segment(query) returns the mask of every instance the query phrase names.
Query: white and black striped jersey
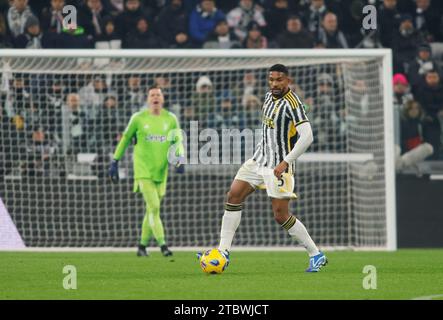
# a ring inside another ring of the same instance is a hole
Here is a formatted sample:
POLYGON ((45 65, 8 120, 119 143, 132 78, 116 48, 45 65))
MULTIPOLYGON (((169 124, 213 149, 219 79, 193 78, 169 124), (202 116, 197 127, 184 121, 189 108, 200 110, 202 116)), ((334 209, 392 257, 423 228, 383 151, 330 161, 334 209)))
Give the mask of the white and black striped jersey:
MULTIPOLYGON (((262 139, 258 144, 254 153, 253 158, 259 166, 273 168, 279 164, 292 149, 297 141, 298 135, 296 127, 300 124, 309 121, 305 113, 304 107, 299 97, 291 90, 280 98, 274 98, 271 92, 266 93, 264 103, 262 109, 262 139)), ((292 167, 288 170, 293 171, 292 167)))

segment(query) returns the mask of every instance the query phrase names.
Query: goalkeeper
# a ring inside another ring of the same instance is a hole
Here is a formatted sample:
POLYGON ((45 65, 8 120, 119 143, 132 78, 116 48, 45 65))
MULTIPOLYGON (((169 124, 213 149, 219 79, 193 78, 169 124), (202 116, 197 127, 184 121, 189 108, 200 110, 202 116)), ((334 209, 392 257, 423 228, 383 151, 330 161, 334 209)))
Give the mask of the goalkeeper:
POLYGON ((164 228, 160 216, 160 207, 161 201, 165 194, 168 170, 168 157, 170 149, 174 151, 172 155, 172 161, 176 166, 176 172, 183 173, 184 151, 179 124, 175 115, 163 109, 164 97, 160 87, 150 87, 147 94, 147 108, 143 108, 132 116, 115 151, 109 172, 112 181, 117 182, 119 178, 118 173, 118 162, 123 156, 132 139, 135 138, 135 143, 133 159, 134 173, 134 192, 141 192, 145 201, 146 211, 142 224, 141 240, 137 252, 137 256, 149 256, 146 247, 153 234, 164 257, 172 256, 172 252, 168 249, 165 239, 164 228))

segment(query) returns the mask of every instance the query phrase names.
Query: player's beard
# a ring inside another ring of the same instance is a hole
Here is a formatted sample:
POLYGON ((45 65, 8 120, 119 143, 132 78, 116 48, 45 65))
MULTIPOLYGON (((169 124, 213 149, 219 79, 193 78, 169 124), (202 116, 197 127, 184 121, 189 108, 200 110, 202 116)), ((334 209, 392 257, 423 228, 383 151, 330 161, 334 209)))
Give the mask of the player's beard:
POLYGON ((276 97, 280 97, 282 94, 282 90, 280 89, 271 89, 272 95, 276 97))
POLYGON ((286 89, 271 89, 271 92, 273 96, 277 98, 281 98, 287 91, 284 90, 286 89))

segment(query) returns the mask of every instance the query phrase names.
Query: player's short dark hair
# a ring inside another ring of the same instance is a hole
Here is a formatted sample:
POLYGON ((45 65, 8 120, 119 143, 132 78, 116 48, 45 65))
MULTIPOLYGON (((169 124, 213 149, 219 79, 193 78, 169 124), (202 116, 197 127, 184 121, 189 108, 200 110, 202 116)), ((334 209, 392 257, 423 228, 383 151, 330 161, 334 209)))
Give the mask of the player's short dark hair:
POLYGON ((288 68, 282 64, 276 64, 274 65, 269 68, 269 72, 275 71, 277 72, 281 72, 285 74, 285 75, 289 75, 288 68))
POLYGON ((162 90, 163 89, 159 86, 157 85, 153 85, 149 87, 148 87, 146 91, 146 93, 148 93, 152 90, 154 89, 158 89, 162 90))

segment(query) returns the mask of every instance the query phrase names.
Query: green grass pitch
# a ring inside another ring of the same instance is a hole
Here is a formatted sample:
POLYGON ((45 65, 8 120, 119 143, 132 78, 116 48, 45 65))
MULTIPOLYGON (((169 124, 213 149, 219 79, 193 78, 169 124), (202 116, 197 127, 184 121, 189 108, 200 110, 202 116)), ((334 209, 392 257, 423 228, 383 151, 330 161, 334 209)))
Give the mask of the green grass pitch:
POLYGON ((443 299, 443 250, 421 249, 423 250, 399 250, 395 252, 363 252, 341 251, 326 252, 330 262, 320 273, 310 274, 304 272, 308 261, 306 252, 231 252, 231 264, 222 275, 206 275, 200 269, 194 252, 175 252, 173 262, 161 256, 159 252, 154 250, 148 258, 135 257, 135 253, 93 253, 71 253, 0 252, 0 299, 164 299, 181 300, 194 299, 198 300, 265 299, 289 299, 410 299, 427 296, 435 296, 435 299, 443 299), (63 288, 63 280, 67 275, 62 272, 65 265, 74 265, 77 272, 77 289, 67 290, 63 288), (368 275, 362 272, 366 265, 376 266, 377 288, 368 290, 363 288, 363 278, 368 275))

